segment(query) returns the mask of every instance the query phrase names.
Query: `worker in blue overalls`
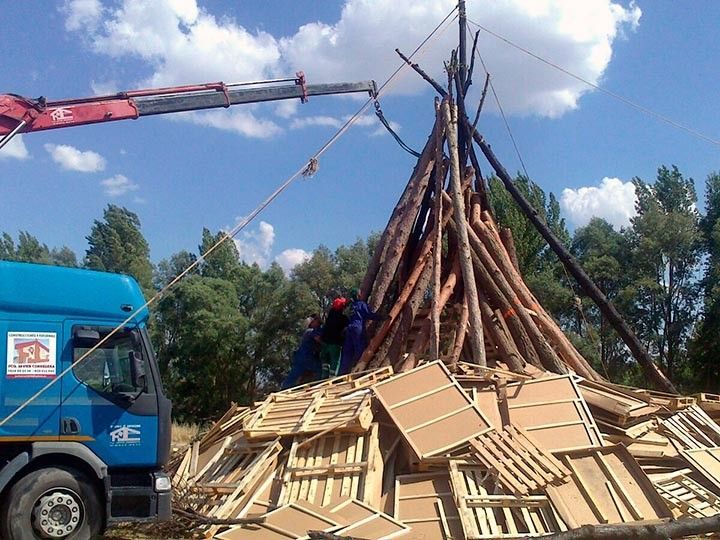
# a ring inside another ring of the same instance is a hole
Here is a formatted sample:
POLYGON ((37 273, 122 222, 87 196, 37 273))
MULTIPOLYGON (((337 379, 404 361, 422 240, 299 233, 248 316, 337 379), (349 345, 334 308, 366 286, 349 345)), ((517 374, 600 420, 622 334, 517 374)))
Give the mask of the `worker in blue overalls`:
POLYGON ((321 321, 318 315, 313 315, 307 319, 307 328, 303 334, 299 347, 294 353, 291 369, 281 386, 282 389, 286 389, 296 385, 301 377, 307 372, 311 372, 314 380, 318 378, 320 374, 320 364, 318 353, 321 332, 320 331, 321 321))
POLYGON ((342 350, 342 357, 338 375, 348 374, 360 358, 367 345, 367 338, 365 326, 365 322, 369 320, 383 320, 383 316, 373 311, 363 299, 357 289, 353 289, 350 293, 351 302, 351 311, 342 350))

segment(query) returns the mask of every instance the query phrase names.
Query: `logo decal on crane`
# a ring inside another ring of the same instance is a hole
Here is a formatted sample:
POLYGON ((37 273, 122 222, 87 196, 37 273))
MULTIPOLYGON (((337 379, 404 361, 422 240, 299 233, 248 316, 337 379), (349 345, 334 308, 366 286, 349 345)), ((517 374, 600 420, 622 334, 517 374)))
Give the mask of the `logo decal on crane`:
POLYGON ((113 425, 109 432, 111 445, 121 445, 125 446, 132 445, 139 445, 141 442, 141 425, 113 425))
POLYGON ((59 107, 51 110, 49 114, 54 124, 55 123, 66 123, 74 121, 73 112, 71 109, 59 107))

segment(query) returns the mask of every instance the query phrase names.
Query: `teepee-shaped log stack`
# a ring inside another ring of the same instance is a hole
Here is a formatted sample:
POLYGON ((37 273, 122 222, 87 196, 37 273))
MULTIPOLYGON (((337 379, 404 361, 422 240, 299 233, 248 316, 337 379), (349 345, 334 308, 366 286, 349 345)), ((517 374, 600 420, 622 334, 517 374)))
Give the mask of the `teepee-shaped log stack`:
POLYGON ((441 102, 436 102, 436 122, 406 187, 381 237, 361 288, 371 307, 388 313, 387 319, 370 330, 371 339, 355 370, 362 370, 390 365, 397 371, 412 369, 422 360, 441 358, 451 365, 463 360, 482 365, 498 366, 519 373, 535 368, 561 374, 570 370, 592 381, 602 379, 573 346, 549 314, 543 309, 525 283, 514 261, 510 231, 500 231, 484 201, 483 181, 473 168, 460 166, 457 109, 448 97, 441 102))

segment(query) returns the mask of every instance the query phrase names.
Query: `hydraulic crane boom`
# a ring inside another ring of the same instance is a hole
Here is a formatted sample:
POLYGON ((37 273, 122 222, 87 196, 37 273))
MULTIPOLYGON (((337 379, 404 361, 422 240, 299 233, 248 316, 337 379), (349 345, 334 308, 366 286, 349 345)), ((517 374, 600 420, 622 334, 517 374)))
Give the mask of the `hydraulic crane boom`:
POLYGON ((97 123, 139 118, 144 116, 226 107, 233 105, 299 98, 304 104, 310 96, 366 92, 373 96, 376 92, 375 81, 306 85, 304 73, 298 71, 296 78, 229 84, 220 82, 188 86, 170 87, 122 92, 117 94, 76 99, 48 101, 44 98, 32 99, 12 94, 0 95, 0 149, 16 134, 97 123))

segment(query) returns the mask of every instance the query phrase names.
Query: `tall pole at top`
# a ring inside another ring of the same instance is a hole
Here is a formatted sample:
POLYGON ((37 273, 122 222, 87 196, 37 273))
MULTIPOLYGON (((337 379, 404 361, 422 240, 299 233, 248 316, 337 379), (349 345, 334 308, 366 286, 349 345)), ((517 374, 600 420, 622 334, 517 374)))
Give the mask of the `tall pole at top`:
MULTIPOLYGON (((458 4, 459 22, 459 51, 458 55, 460 79, 462 88, 464 88, 466 83, 468 68, 467 60, 466 41, 467 31, 466 4, 465 0, 459 0, 458 4)), ((457 92, 461 92, 459 88, 457 92)))

